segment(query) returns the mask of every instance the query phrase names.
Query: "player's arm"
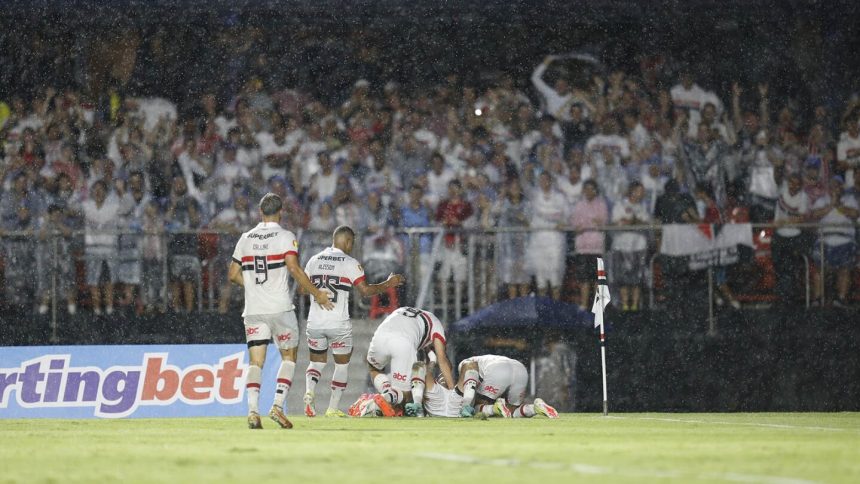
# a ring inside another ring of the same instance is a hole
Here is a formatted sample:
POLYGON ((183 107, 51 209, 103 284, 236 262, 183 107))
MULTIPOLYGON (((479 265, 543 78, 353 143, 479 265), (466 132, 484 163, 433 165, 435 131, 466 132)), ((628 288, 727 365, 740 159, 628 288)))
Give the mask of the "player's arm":
POLYGON ((242 268, 240 263, 233 259, 230 263, 228 271, 228 277, 229 281, 237 285, 242 286, 244 285, 244 281, 242 275, 242 268))
POLYGON ((385 292, 388 288, 397 287, 401 285, 405 282, 404 276, 397 274, 390 274, 385 282, 374 284, 369 284, 362 278, 355 287, 363 297, 370 297, 385 292))
POLYGON ((436 354, 440 371, 443 377, 446 388, 450 390, 454 388, 456 381, 454 378, 452 366, 450 361, 447 357, 446 350, 446 343, 439 339, 434 339, 433 343, 434 353, 436 354))
POLYGON ((290 274, 297 282, 300 289, 313 296, 316 303, 318 303, 323 309, 330 310, 334 309, 334 304, 329 299, 328 293, 317 288, 313 285, 307 275, 299 264, 297 255, 293 254, 287 254, 285 258, 285 263, 290 274))

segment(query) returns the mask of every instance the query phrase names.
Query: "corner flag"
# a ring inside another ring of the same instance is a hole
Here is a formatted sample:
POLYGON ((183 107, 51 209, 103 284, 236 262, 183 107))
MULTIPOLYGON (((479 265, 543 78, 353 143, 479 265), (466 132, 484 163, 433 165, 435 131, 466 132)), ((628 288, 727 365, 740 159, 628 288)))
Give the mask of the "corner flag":
POLYGON ((603 259, 598 257, 597 262, 597 288, 595 292, 595 298, 592 311, 595 315, 595 326, 600 328, 601 359, 602 369, 603 397, 603 412, 604 416, 608 415, 607 381, 606 374, 605 340, 604 321, 604 309, 609 303, 611 299, 608 287, 606 281, 606 276, 603 259))

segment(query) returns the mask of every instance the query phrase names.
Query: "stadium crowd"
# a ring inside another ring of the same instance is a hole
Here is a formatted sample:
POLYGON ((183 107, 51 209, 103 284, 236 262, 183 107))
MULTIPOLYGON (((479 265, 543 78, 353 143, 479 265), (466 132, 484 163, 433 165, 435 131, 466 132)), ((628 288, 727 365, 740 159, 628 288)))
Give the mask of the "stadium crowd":
MULTIPOLYGON (((437 85, 420 88, 358 77, 341 96, 316 97, 308 84, 285 87, 266 72, 267 59, 262 55, 240 76, 181 103, 166 97, 135 96, 114 85, 95 97, 79 86, 55 88, 44 81, 28 92, 8 94, 0 106, 2 149, 0 207, 6 304, 31 307, 45 315, 54 286, 73 314, 78 304, 76 260, 81 260, 89 293, 86 305, 99 314, 120 305, 153 311, 167 280, 174 310, 193 310, 203 261, 215 261, 222 312, 230 307, 230 291, 225 275, 229 253, 239 234, 257 222, 255 200, 268 191, 279 194, 288 204, 286 226, 329 235, 337 225, 351 225, 367 235, 364 245, 400 261, 410 240, 394 237, 399 229, 418 227, 457 229, 528 228, 530 232, 503 232, 492 240, 497 279, 505 297, 534 291, 568 298, 586 304, 596 255, 610 259, 610 280, 619 287, 622 310, 639 310, 655 238, 648 230, 597 230, 607 226, 725 222, 854 224, 858 217, 860 149, 860 100, 850 98, 838 112, 823 105, 799 105, 773 96, 767 84, 734 84, 727 94, 708 89, 708 72, 644 60, 636 71, 604 68, 587 57, 549 56, 535 66, 529 81, 501 75, 478 86, 452 71, 437 85), (204 254, 212 241, 197 230, 220 231, 215 253, 204 254)), ((780 295, 788 302, 798 302, 802 255, 817 260, 816 231, 778 227, 772 245, 780 295)), ((856 268, 857 242, 854 227, 832 227, 822 232, 826 265, 836 276, 833 305, 844 305, 852 293, 850 273, 856 268)), ((440 277, 466 281, 462 241, 454 233, 444 237, 440 277)), ((737 306, 729 287, 722 284, 720 298, 737 306)), ((418 249, 426 261, 431 239, 421 237, 418 249)), ((350 72, 363 73, 358 55, 350 72)))

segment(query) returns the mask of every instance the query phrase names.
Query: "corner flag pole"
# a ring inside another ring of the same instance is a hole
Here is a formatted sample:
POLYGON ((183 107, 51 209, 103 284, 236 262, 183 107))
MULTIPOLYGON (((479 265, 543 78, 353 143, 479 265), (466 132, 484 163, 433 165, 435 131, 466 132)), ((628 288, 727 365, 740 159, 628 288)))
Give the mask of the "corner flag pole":
POLYGON ((594 303, 592 311, 595 315, 595 327, 599 326, 600 330, 601 363, 602 369, 603 410, 603 415, 607 417, 608 413, 607 379, 606 374, 606 352, 605 343, 604 312, 605 306, 609 303, 611 299, 606 280, 603 258, 597 258, 597 286, 594 303))

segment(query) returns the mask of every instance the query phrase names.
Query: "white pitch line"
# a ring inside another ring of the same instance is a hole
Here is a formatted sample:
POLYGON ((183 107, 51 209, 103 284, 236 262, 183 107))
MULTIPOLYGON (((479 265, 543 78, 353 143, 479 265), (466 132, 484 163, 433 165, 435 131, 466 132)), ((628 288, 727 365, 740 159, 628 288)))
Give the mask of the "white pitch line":
POLYGON ((656 417, 648 417, 622 416, 615 415, 606 417, 596 417, 600 418, 624 419, 629 420, 644 420, 685 423, 704 424, 730 425, 760 427, 767 428, 821 431, 844 432, 860 432, 860 429, 833 427, 809 426, 802 426, 786 424, 775 424, 747 422, 713 421, 709 420, 656 417))
POLYGON ((525 461, 517 459, 491 458, 484 458, 462 454, 436 453, 418 453, 418 457, 436 460, 477 465, 485 465, 497 467, 524 467, 534 469, 557 471, 566 471, 584 475, 618 476, 632 478, 672 479, 691 480, 719 480, 730 482, 776 484, 815 484, 816 481, 778 476, 747 474, 734 472, 720 473, 691 473, 650 469, 614 468, 589 464, 543 461, 525 461))

